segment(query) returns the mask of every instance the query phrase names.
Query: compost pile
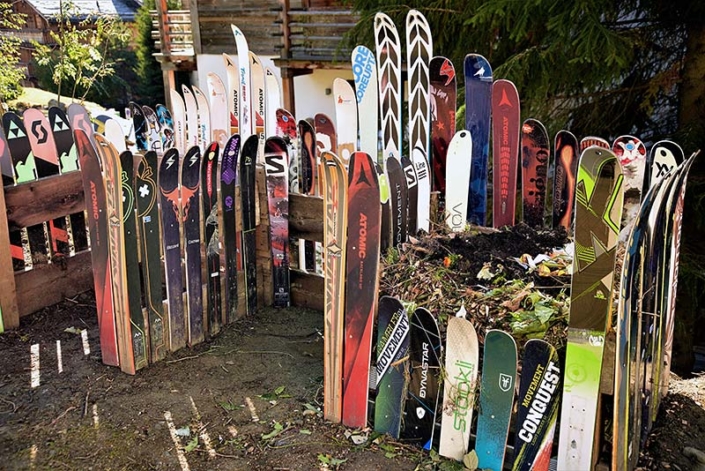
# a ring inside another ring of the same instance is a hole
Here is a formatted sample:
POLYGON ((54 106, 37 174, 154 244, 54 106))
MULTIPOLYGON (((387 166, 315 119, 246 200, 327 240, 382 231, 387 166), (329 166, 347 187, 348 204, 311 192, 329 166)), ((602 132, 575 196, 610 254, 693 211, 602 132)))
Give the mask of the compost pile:
POLYGON ((427 309, 438 316, 440 329, 444 330, 448 316, 453 315, 464 306, 477 331, 480 342, 484 343, 484 332, 488 329, 500 329, 511 333, 521 344, 531 338, 543 338, 558 348, 564 345, 568 317, 572 259, 572 250, 565 230, 537 230, 523 224, 498 230, 472 227, 464 233, 450 233, 440 230, 420 238, 410 238, 409 242, 387 252, 382 261, 381 292, 427 309))

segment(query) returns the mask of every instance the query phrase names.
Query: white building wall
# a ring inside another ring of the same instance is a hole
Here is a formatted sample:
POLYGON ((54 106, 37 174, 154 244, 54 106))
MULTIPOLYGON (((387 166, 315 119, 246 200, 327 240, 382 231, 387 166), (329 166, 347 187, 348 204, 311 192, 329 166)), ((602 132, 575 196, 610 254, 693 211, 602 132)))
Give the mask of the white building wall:
MULTIPOLYGON (((335 108, 332 90, 334 79, 339 77, 349 80, 353 79, 352 70, 315 70, 312 74, 300 76, 294 79, 296 118, 301 119, 311 118, 318 113, 326 113, 335 123, 335 108)), ((218 74, 227 86, 227 78, 222 55, 208 54, 210 55, 201 54, 197 56, 197 71, 193 72, 192 81, 203 91, 207 93, 207 74, 211 72, 218 74)), ((269 67, 279 79, 281 86, 281 70, 273 63, 273 57, 259 56, 264 68, 269 67)), ((237 56, 232 56, 233 60, 237 61, 237 56)))

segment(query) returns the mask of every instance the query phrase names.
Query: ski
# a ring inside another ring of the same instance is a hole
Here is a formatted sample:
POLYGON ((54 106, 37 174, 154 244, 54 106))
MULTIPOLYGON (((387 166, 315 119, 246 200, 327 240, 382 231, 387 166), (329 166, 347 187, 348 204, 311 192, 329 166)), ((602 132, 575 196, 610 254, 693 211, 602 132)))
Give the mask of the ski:
POLYGON ((407 180, 400 160, 394 157, 386 157, 387 174, 389 181, 392 230, 392 245, 396 247, 407 241, 407 214, 406 210, 408 202, 408 195, 407 180))
POLYGON ((116 119, 109 118, 104 122, 104 127, 103 134, 108 141, 112 142, 118 152, 121 153, 128 150, 127 143, 125 138, 123 129, 116 119))
MULTIPOLYGON (((17 271, 31 268, 31 250, 29 246, 29 240, 26 228, 18 230, 9 230, 9 237, 10 249, 13 271, 17 271), (25 266, 25 260, 29 260, 30 266, 25 266)), ((3 187, 7 186, 11 186, 15 184, 15 173, 9 147, 2 127, 0 127, 0 169, 2 172, 2 179, 3 187)))
MULTIPOLYGON (((137 231, 135 196, 134 190, 135 186, 135 159, 130 151, 126 151, 119 155, 121 174, 122 209, 123 246, 125 265, 124 269, 125 275, 125 282, 124 289, 126 289, 130 319, 130 327, 132 338, 132 347, 135 369, 140 369, 148 365, 149 357, 149 337, 147 320, 142 309, 142 294, 140 282, 140 271, 139 262, 140 256, 137 231)), ((96 135, 96 140, 101 147, 105 144, 104 136, 96 135)), ((117 149, 112 150, 117 153, 117 149)))
POLYGON ((344 309, 344 286, 346 259, 347 183, 347 175, 342 163, 332 152, 323 152, 321 156, 320 172, 324 203, 324 263, 325 269, 324 284, 325 288, 324 297, 324 416, 327 420, 337 423, 342 420, 342 396, 344 309))
POLYGON ((456 132, 448 146, 446 163, 445 190, 445 220, 448 227, 454 232, 461 232, 466 228, 469 188, 468 183, 471 172, 471 162, 467 159, 472 153, 473 142, 470 132, 464 130, 456 132))
POLYGON ((350 158, 356 147, 358 136, 358 131, 357 112, 355 94, 354 90, 347 80, 340 78, 335 78, 333 85, 333 91, 335 102, 335 109, 337 136, 337 146, 334 150, 343 163, 346 168, 348 168, 350 158))
POLYGON ((135 135, 135 144, 138 152, 144 152, 150 149, 150 143, 149 139, 150 137, 149 126, 142 107, 134 102, 130 102, 129 107, 132 118, 135 135))
POLYGON ((406 242, 409 235, 415 236, 418 223, 417 221, 418 217, 417 213, 418 207, 418 191, 419 193, 418 180, 414 166, 410 157, 403 155, 401 158, 402 171, 406 180, 406 192, 402 193, 402 200, 400 208, 402 211, 402 237, 401 242, 406 242))
POLYGON ((558 461, 558 469, 589 469, 592 465, 592 454, 605 333, 611 309, 612 285, 616 246, 622 209, 623 193, 621 168, 615 156, 610 150, 597 147, 588 147, 581 155, 576 186, 575 231, 575 253, 571 291, 571 300, 565 368, 558 461))
POLYGON ((239 99, 240 104, 239 109, 239 130, 242 142, 246 142, 249 137, 254 131, 254 123, 252 122, 253 114, 251 103, 251 78, 249 49, 247 41, 241 30, 236 25, 231 25, 232 30, 236 44, 239 69, 239 78, 240 82, 239 99))
POLYGON ((377 172, 380 190, 381 219, 380 242, 381 252, 385 253, 393 244, 394 237, 393 230, 391 202, 391 186, 389 177, 384 165, 376 164, 375 167, 377 172))
POLYGON ((234 61, 229 55, 223 53, 224 64, 226 69, 227 85, 227 94, 230 123, 230 135, 239 134, 240 110, 240 101, 239 97, 240 91, 240 81, 239 70, 234 61))
POLYGON ((200 147, 196 146, 190 148, 181 162, 180 185, 180 201, 182 210, 184 258, 188 304, 187 315, 187 344, 192 347, 204 340, 202 269, 200 209, 200 182, 201 154, 200 147))
POLYGON ((218 192, 218 165, 220 150, 218 142, 214 141, 208 145, 201 163, 201 198, 203 217, 203 227, 206 261, 206 285, 208 301, 206 305, 206 316, 208 320, 207 333, 212 337, 220 331, 222 323, 222 300, 220 266, 221 265, 220 252, 218 212, 219 203, 218 192))
POLYGON ((475 400, 475 392, 478 373, 479 355, 479 346, 476 332, 472 323, 465 318, 466 314, 466 309, 462 306, 456 316, 449 316, 446 335, 445 372, 439 455, 461 461, 468 450, 475 400))
MULTIPOLYGON (((301 159, 300 142, 296 120, 290 112, 281 108, 277 108, 275 115, 275 121, 273 129, 274 135, 283 138, 288 150, 288 189, 289 193, 300 194, 300 163, 301 159)), ((289 248, 289 260, 290 268, 299 269, 303 269, 300 265, 299 254, 305 250, 305 241, 302 239, 290 239, 289 248)))
POLYGON ((377 70, 375 57, 372 51, 364 46, 357 46, 353 49, 351 60, 355 86, 359 134, 359 145, 358 150, 367 153, 377 162, 378 158, 378 118, 379 108, 377 86, 377 70))
POLYGON ((485 336, 479 403, 479 413, 477 423, 477 436, 475 447, 479 460, 479 469, 502 470, 511 416, 514 402, 517 371, 517 350, 516 343, 510 334, 499 330, 488 330, 485 336))
POLYGON ((600 137, 594 136, 588 136, 581 139, 579 143, 579 150, 581 154, 586 149, 591 146, 596 146, 601 147, 607 149, 611 149, 610 143, 604 139, 600 137))
POLYGON ((525 344, 522 362, 521 378, 519 387, 516 419, 514 448, 513 471, 548 470, 558 415, 563 374, 556 349, 548 343, 539 339, 531 339, 525 344))
MULTIPOLYGON (((16 185, 38 179, 35 160, 27 133, 21 118, 12 112, 8 112, 3 115, 2 119, 3 129, 12 161, 16 185)), ((22 259, 19 258, 19 250, 15 249, 14 270, 29 270, 33 268, 34 264, 32 245, 30 241, 30 232, 39 236, 35 239, 44 239, 44 246, 41 251, 49 255, 48 238, 47 240, 48 231, 44 223, 30 228, 21 228, 19 232, 10 231, 11 245, 22 248, 22 259)))
MULTIPOLYGON (((123 372, 134 375, 137 369, 141 345, 139 336, 133 337, 130 308, 128 293, 125 251, 125 240, 123 228, 123 206, 122 173, 120 158, 113 146, 100 135, 95 134, 93 137, 97 145, 96 148, 102 167, 106 193, 106 215, 108 230, 108 242, 110 261, 114 313, 116 324, 119 358, 119 366, 123 372), (135 359, 135 343, 138 349, 138 357, 135 359)), ((77 140, 80 135, 74 130, 77 140)))
POLYGON ((519 155, 520 115, 520 102, 518 92, 513 82, 503 79, 495 81, 492 85, 492 144, 493 163, 492 167, 493 187, 493 227, 514 226, 516 215, 517 176, 519 155))
MULTIPOLYGON (((416 216, 416 224, 415 233, 422 231, 429 234, 430 228, 430 201, 431 185, 428 165, 428 156, 419 148, 417 147, 411 150, 411 159, 416 177, 417 181, 417 193, 418 201, 428 201, 429 204, 419 204, 416 216)), ((410 229, 411 231, 411 224, 409 224, 410 229)))
POLYGON ((381 211, 378 180, 374 160, 368 154, 361 152, 354 152, 349 162, 348 187, 348 212, 347 229, 345 299, 343 366, 342 423, 351 427, 363 428, 367 425, 368 409, 368 381, 370 369, 374 322, 377 305, 379 278, 378 268, 380 253, 379 239, 380 235, 381 211))
POLYGON ((179 172, 181 165, 178 150, 169 148, 160 162, 158 173, 158 181, 160 196, 160 213, 163 241, 164 267, 168 305, 168 344, 173 352, 186 346, 186 331, 187 319, 183 299, 184 284, 182 272, 182 257, 181 226, 183 222, 183 215, 180 197, 179 172))
POLYGON ((401 46, 397 29, 392 19, 384 13, 378 12, 374 17, 374 27, 379 94, 381 131, 382 137, 382 158, 384 163, 389 156, 400 160, 402 147, 402 122, 401 115, 402 111, 401 64, 401 46))
POLYGON ((454 64, 448 59, 441 56, 432 57, 429 66, 430 90, 431 102, 430 107, 432 116, 431 143, 431 166, 433 170, 433 181, 432 190, 440 193, 439 202, 445 201, 446 175, 446 159, 450 143, 455 133, 455 124, 457 85, 454 64))
POLYGON ((289 215, 288 182, 288 152, 287 145, 283 138, 275 136, 267 139, 265 145, 265 172, 268 202, 272 266, 272 278, 274 294, 274 307, 289 307, 290 303, 289 250, 289 232, 288 221, 289 215))
MULTIPOLYGON (((169 349, 168 339, 169 321, 163 309, 162 286, 161 248, 162 236, 159 223, 158 190, 156 181, 157 173, 157 152, 150 151, 141 156, 137 156, 137 169, 135 177, 133 191, 135 196, 137 215, 137 226, 140 237, 141 269, 149 335, 149 358, 152 363, 163 359, 169 349)), ((170 207, 166 207, 165 211, 171 211, 170 207)))
POLYGON ((242 147, 239 168, 241 191, 242 225, 242 245, 244 254, 245 287, 247 314, 253 315, 257 308, 257 281, 256 258, 256 211, 255 207, 256 193, 255 181, 256 177, 256 167, 259 139, 257 135, 251 134, 244 143, 242 147))
POLYGON ((187 137, 184 154, 189 151, 190 151, 193 146, 200 146, 201 142, 200 137, 201 132, 199 122, 199 112, 198 107, 194 93, 190 88, 182 84, 183 102, 184 100, 185 110, 186 134, 187 137))
POLYGON ((439 328, 435 317, 426 308, 417 308, 412 315, 410 329, 409 362, 409 375, 408 396, 406 402, 405 423, 401 437, 418 444, 428 451, 432 448, 436 422, 436 417, 441 381, 441 371, 440 362, 442 346, 439 328))
POLYGON ((227 93, 223 82, 219 75, 209 71, 207 75, 207 86, 210 112, 211 132, 211 136, 210 140, 218 143, 220 149, 223 149, 230 135, 230 125, 227 93))
MULTIPOLYGON (((301 193, 307 195, 314 195, 318 193, 318 169, 316 153, 316 135, 314 127, 307 120, 299 120, 298 127, 300 139, 301 161, 301 176, 300 185, 301 193)), ((299 249, 299 268, 311 273, 315 271, 316 267, 315 258, 315 243, 312 241, 304 241, 304 247, 299 249)))
POLYGON ((471 163, 471 174, 469 184, 469 195, 467 220, 472 224, 484 226, 486 221, 487 189, 489 153, 490 122, 492 79, 492 69, 488 61, 482 56, 478 54, 467 54, 464 60, 465 88, 465 103, 466 107, 465 122, 465 129, 470 132, 473 141, 471 163))
POLYGON ((567 130, 561 130, 556 134, 554 144, 555 165, 554 176, 553 201, 553 227, 557 229, 560 225, 565 229, 568 234, 572 234, 573 228, 573 215, 575 199, 575 183, 577 176, 577 170, 579 157, 578 148, 578 142, 575 136, 567 130))
MULTIPOLYGON (((47 117, 39 110, 35 108, 29 108, 23 112, 23 119, 32 151, 35 159, 37 178, 42 178, 61 174, 59 157, 53 134, 47 117)), ((58 257, 76 255, 72 226, 69 215, 62 217, 56 218, 48 222, 51 245, 50 255, 53 260, 58 257)))
POLYGON ((198 125, 199 146, 203 154, 213 140, 213 129, 211 121, 211 113, 208 98, 206 94, 196 86, 192 86, 193 94, 196 102, 198 125))
POLYGON ((621 226, 622 230, 622 235, 619 239, 624 240, 628 234, 634 218, 640 207, 647 155, 646 148, 641 140, 633 136, 624 135, 616 138, 612 145, 612 149, 621 164, 624 177, 624 191, 625 195, 621 226))
POLYGON ((522 187, 523 222, 534 228, 542 228, 544 224, 544 214, 547 186, 549 155, 550 150, 547 131, 540 121, 533 119, 526 119, 522 126, 521 135, 522 187))
POLYGON ((78 103, 73 103, 68 106, 66 114, 67 114, 71 129, 75 130, 79 129, 84 131, 84 132, 95 147, 96 143, 94 137, 94 131, 90 116, 87 110, 83 106, 78 103))
POLYGON ((266 133, 267 137, 274 135, 277 124, 277 120, 274 111, 282 107, 281 92, 281 88, 278 80, 271 68, 265 66, 265 80, 266 100, 265 109, 267 110, 265 124, 266 133))
POLYGON ((407 311, 398 299, 383 295, 378 302, 377 353, 375 373, 376 383, 376 393, 374 415, 374 430, 379 433, 388 434, 397 440, 400 435, 402 416, 407 387, 406 379, 408 364, 408 354, 410 339, 410 323, 407 311))
POLYGON ((649 188, 681 164, 684 160, 684 153, 681 147, 677 144, 671 141, 664 140, 655 143, 652 147, 648 155, 644 171, 642 194, 645 195, 649 188))
POLYGON ((86 203, 87 224, 89 230, 91 258, 102 360, 106 365, 119 366, 118 342, 117 338, 115 314, 113 308, 113 287, 111 279, 112 274, 109 241, 109 227, 107 211, 106 190, 101 171, 101 166, 95 149, 86 134, 78 128, 74 133, 77 153, 80 162, 82 179, 86 203))
POLYGON ((252 123, 254 127, 254 132, 258 135, 259 139, 258 163, 263 163, 265 142, 266 138, 266 92, 265 85, 266 83, 263 66, 258 56, 251 51, 249 51, 251 78, 251 94, 252 104, 251 111, 253 118, 252 123))
POLYGON ((220 175, 221 196, 220 200, 223 226, 221 233, 225 266, 225 289, 224 293, 225 307, 225 323, 228 324, 236 320, 238 308, 238 260, 239 256, 237 244, 236 217, 236 194, 235 187, 237 178, 238 162, 240 150, 240 138, 239 134, 233 134, 222 151, 220 175))
POLYGON ((176 90, 170 89, 171 108, 173 121, 174 135, 174 146, 181 155, 185 154, 188 145, 187 128, 187 123, 186 110, 184 100, 176 90))

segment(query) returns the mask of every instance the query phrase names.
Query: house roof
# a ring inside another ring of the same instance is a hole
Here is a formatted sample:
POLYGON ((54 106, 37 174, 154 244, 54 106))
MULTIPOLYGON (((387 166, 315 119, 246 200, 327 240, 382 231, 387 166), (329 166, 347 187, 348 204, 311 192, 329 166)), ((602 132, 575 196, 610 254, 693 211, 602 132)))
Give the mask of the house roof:
MULTIPOLYGON (((123 22, 134 22, 135 14, 141 3, 135 0, 71 0, 78 12, 77 18, 84 18, 90 16, 104 15, 111 16, 118 16, 123 22)), ((31 5, 43 16, 48 19, 60 15, 60 0, 25 0, 31 5)))

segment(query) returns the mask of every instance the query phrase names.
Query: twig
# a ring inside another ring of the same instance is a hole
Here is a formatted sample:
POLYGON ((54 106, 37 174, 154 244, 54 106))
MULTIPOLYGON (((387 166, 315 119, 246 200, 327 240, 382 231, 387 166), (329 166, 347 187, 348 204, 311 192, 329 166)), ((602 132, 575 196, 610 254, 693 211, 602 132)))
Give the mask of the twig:
POLYGON ((294 358, 291 354, 285 352, 275 351, 250 351, 238 350, 234 353, 243 354, 272 354, 285 355, 294 358))
POLYGON ((208 354, 212 351, 216 349, 216 347, 212 346, 206 351, 198 354, 173 360, 170 360, 166 361, 166 364, 171 364, 187 360, 194 359, 198 358, 204 355, 208 354))
POLYGON ((0 398, 0 400, 6 403, 11 405, 13 409, 12 408, 12 413, 14 413, 17 411, 17 407, 15 403, 11 401, 7 400, 3 398, 0 398))
POLYGON ((76 407, 74 406, 72 406, 67 409, 61 414, 51 422, 50 426, 53 426, 62 418, 69 412, 76 409, 76 407))
POLYGON ((87 414, 88 412, 88 401, 90 393, 90 389, 88 389, 85 397, 84 404, 83 416, 84 418, 87 414))

